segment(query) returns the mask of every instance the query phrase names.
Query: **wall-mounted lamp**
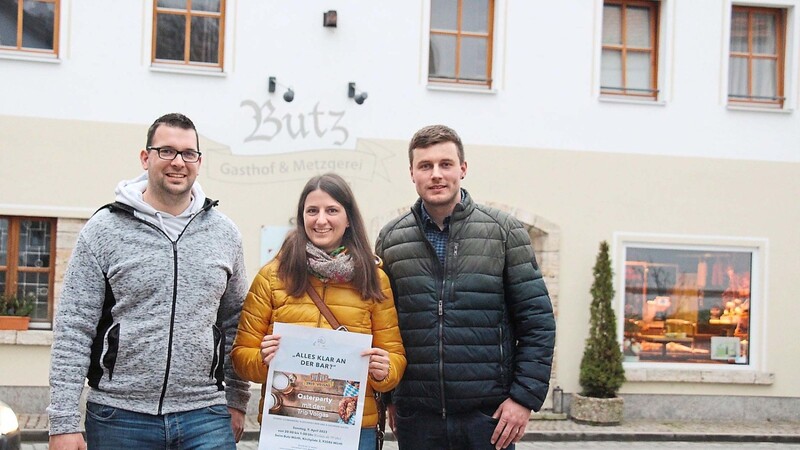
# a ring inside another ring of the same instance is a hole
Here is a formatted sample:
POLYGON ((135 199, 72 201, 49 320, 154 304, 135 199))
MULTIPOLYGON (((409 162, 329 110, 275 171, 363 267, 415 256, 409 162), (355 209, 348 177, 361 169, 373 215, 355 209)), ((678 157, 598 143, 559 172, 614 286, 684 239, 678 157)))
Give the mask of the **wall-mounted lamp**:
POLYGON ((348 97, 353 98, 356 103, 360 105, 364 103, 368 96, 368 93, 363 91, 356 94, 356 83, 351 81, 348 85, 348 97))
POLYGON ((337 27, 337 10, 330 10, 323 13, 323 27, 337 27))
MULTIPOLYGON (((276 82, 276 77, 270 76, 268 82, 268 91, 273 94, 276 90, 276 86, 280 84, 276 82)), ((281 85, 282 87, 286 87, 287 91, 283 95, 283 99, 287 102, 291 102, 294 98, 294 92, 291 88, 281 85)))

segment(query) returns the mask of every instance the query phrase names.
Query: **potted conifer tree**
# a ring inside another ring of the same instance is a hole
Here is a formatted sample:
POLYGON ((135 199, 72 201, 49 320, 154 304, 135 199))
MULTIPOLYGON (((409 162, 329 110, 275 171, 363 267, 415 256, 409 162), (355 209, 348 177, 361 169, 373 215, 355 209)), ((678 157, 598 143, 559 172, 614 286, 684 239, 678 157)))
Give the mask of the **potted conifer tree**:
POLYGON ((616 394, 625 380, 621 349, 617 338, 616 316, 611 304, 614 296, 613 281, 613 273, 609 256, 609 246, 605 240, 600 245, 598 256, 593 270, 594 280, 591 289, 592 297, 589 332, 580 366, 580 375, 579 380, 582 390, 581 394, 573 394, 570 407, 570 415, 574 420, 585 423, 600 425, 615 425, 621 423, 623 416, 623 399, 616 394))
POLYGON ((27 330, 30 320, 30 315, 33 311, 35 305, 32 300, 25 298, 19 298, 15 296, 11 296, 0 294, 0 330, 27 330))

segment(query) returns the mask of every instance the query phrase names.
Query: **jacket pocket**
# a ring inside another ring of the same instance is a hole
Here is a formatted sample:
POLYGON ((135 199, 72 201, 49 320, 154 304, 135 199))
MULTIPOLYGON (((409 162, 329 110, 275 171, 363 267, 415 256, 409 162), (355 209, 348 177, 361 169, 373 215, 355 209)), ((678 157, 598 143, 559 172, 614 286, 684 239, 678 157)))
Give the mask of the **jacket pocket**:
POLYGON ((119 349, 120 323, 117 323, 108 330, 105 337, 107 348, 105 353, 102 358, 102 362, 108 373, 109 382, 113 377, 113 373, 116 362, 119 349))
POLYGON ((209 378, 214 379, 218 388, 220 391, 224 389, 224 368, 225 336, 217 326, 213 324, 212 328, 213 334, 213 349, 212 362, 209 374, 209 378))
POLYGON ((500 384, 505 391, 511 385, 514 373, 514 367, 515 351, 511 337, 511 331, 501 324, 498 328, 499 344, 499 380, 500 384))
POLYGON ((500 359, 499 363, 500 367, 500 381, 502 385, 505 385, 506 379, 506 375, 505 360, 506 356, 505 351, 505 338, 503 328, 501 324, 498 328, 499 330, 499 355, 500 359))

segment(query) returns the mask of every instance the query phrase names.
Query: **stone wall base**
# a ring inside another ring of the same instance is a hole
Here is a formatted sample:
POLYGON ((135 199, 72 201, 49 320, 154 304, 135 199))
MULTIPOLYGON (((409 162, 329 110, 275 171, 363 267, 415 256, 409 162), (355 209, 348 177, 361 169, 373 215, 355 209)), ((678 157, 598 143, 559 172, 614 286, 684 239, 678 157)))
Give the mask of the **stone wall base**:
MULTIPOLYGON (((628 420, 698 421, 797 421, 797 413, 800 409, 800 398, 790 397, 686 395, 619 394, 624 400, 624 414, 623 421, 628 420)), ((571 395, 564 394, 564 410, 569 412, 571 407, 571 395)))
MULTIPOLYGON (((800 409, 800 398, 783 397, 678 395, 626 394, 620 395, 624 400, 624 420, 633 420, 722 421, 797 421, 797 413, 800 409)), ((17 413, 38 414, 45 414, 49 399, 49 388, 45 386, 30 387, 26 386, 0 386, 0 399, 10 405, 17 413)), ((251 399, 248 405, 248 414, 256 414, 260 395, 260 385, 252 384, 251 389, 251 399)), ((571 395, 564 393, 564 410, 569 413, 571 406, 571 395)))

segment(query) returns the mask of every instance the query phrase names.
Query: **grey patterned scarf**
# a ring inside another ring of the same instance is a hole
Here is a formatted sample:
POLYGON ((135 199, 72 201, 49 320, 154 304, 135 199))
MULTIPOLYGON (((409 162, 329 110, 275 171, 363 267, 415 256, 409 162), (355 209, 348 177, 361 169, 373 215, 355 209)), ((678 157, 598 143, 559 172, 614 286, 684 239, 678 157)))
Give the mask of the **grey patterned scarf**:
POLYGON ((354 263, 352 257, 346 251, 345 247, 340 247, 329 254, 308 241, 306 248, 308 259, 308 272, 325 282, 329 282, 340 283, 352 281, 354 274, 354 263))

